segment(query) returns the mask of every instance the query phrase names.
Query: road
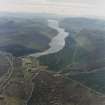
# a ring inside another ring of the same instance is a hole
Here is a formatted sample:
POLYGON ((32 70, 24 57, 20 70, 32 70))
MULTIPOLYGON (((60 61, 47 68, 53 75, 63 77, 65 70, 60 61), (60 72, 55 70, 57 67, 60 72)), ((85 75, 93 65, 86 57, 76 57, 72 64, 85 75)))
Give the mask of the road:
POLYGON ((6 56, 6 57, 10 65, 10 68, 9 68, 7 73, 5 74, 4 75, 1 79, 0 82, 0 93, 2 93, 2 92, 8 84, 11 77, 13 73, 14 68, 13 63, 13 56, 11 54, 11 57, 9 56, 10 57, 6 56))

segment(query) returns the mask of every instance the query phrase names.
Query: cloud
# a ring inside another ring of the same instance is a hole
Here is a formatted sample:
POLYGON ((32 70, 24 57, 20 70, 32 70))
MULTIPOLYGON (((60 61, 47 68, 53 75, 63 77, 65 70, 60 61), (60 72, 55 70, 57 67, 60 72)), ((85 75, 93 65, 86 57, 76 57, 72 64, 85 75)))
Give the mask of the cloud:
POLYGON ((105 6, 105 1, 103 0, 0 0, 0 11, 5 11, 22 12, 34 12, 47 13, 51 13, 63 15, 78 16, 93 16, 104 17, 105 15, 104 13, 105 9, 104 4, 105 6))
POLYGON ((5 3, 8 4, 6 3, 11 4, 21 4, 34 3, 39 3, 46 2, 46 0, 0 0, 0 5, 1 3, 5 3))

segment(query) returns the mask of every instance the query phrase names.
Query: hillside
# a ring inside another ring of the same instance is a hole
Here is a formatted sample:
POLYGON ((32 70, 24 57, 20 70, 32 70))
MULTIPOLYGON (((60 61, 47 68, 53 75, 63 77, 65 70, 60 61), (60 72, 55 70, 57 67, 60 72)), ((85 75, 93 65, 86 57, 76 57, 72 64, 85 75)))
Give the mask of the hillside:
POLYGON ((7 80, 2 82, 2 83, 6 83, 1 88, 1 84, 0 87, 0 105, 40 105, 56 105, 60 104, 61 105, 104 105, 105 101, 105 96, 99 93, 96 93, 95 91, 88 88, 78 82, 68 78, 63 75, 57 74, 58 73, 48 71, 40 65, 38 67, 37 62, 38 61, 31 57, 32 58, 24 58, 24 60, 23 60, 19 58, 13 58, 13 63, 11 71, 12 71, 11 74, 7 80), (26 64, 28 63, 29 65, 26 64))
MULTIPOLYGON (((66 39, 66 44, 64 48, 59 52, 58 53, 45 56, 41 57, 40 58, 41 63, 44 64, 49 65, 49 68, 55 70, 56 70, 60 69, 65 68, 66 65, 77 63, 84 62, 84 61, 86 62, 88 61, 89 63, 89 57, 96 56, 92 59, 96 60, 96 58, 97 54, 103 57, 104 59, 104 53, 105 37, 104 39, 105 31, 105 21, 99 20, 90 19, 80 18, 68 18, 61 21, 60 20, 61 27, 65 28, 66 31, 69 32, 69 36, 66 39), (93 51, 88 51, 88 50, 92 50, 93 51), (79 45, 82 44, 83 46, 79 45), (50 60, 49 62, 49 58, 50 60), (79 51, 76 51, 77 50, 79 51), (78 60, 80 61, 77 61, 78 60)), ((97 58, 101 59, 100 57, 97 58)))
POLYGON ((32 53, 39 52, 37 51, 42 51, 49 47, 48 44, 53 37, 57 34, 57 31, 48 27, 48 24, 47 19, 42 17, 43 18, 34 17, 30 18, 30 16, 25 17, 13 16, 5 17, 7 16, 2 17, 4 16, 0 17, 0 50, 12 53, 13 55, 18 56, 26 55, 32 53))
POLYGON ((99 95, 94 92, 93 90, 89 89, 86 87, 82 85, 77 82, 70 79, 68 79, 65 77, 61 75, 53 73, 55 74, 52 74, 52 73, 45 71, 40 71, 38 75, 36 76, 38 77, 34 77, 33 81, 34 85, 34 88, 32 96, 28 102, 28 105, 40 105, 38 104, 43 105, 103 105, 104 101, 105 101, 105 97, 99 95))
POLYGON ((62 74, 64 74, 70 78, 76 79, 77 81, 81 82, 87 86, 96 90, 102 93, 105 93, 105 86, 103 81, 105 81, 104 75, 105 73, 105 21, 101 20, 97 20, 82 18, 68 18, 61 21, 61 27, 64 27, 69 34, 68 38, 66 38, 66 44, 64 48, 59 52, 58 53, 45 56, 39 58, 41 64, 47 65, 50 70, 58 72, 62 74))

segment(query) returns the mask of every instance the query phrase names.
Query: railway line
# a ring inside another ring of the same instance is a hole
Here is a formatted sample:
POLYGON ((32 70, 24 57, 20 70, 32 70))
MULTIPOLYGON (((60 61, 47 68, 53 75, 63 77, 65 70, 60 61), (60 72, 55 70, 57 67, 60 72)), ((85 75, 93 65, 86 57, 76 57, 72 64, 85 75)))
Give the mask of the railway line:
POLYGON ((0 92, 1 94, 9 82, 9 80, 10 80, 13 73, 14 68, 13 63, 13 56, 12 55, 10 56, 7 55, 6 57, 10 65, 10 66, 7 73, 3 74, 5 75, 0 79, 0 92))

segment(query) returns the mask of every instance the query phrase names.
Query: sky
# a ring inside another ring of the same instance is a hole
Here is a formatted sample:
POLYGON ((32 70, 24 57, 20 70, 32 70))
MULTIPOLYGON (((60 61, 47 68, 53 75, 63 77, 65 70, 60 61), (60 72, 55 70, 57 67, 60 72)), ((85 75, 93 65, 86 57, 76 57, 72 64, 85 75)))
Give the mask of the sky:
POLYGON ((26 12, 43 13, 49 13, 62 15, 77 16, 87 16, 94 17, 105 18, 105 0, 0 0, 0 11, 15 12, 26 12))

